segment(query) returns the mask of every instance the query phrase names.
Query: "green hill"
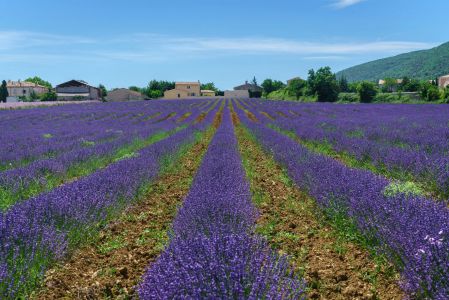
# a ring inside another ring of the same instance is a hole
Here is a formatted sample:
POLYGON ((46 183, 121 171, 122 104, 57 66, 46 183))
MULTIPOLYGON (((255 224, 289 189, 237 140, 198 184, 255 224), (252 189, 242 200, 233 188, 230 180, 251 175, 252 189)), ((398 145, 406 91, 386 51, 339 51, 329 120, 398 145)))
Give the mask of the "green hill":
POLYGON ((399 55, 362 64, 343 70, 337 73, 337 77, 345 76, 351 82, 364 80, 375 81, 389 77, 394 78, 402 78, 405 76, 418 79, 433 79, 439 76, 449 74, 449 42, 428 50, 416 51, 399 55))

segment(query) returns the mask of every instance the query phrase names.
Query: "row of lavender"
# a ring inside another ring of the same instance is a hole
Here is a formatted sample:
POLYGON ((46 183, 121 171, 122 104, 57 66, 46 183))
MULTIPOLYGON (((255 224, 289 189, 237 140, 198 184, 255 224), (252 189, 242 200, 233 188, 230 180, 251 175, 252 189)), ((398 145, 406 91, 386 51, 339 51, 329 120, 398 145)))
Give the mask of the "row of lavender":
POLYGON ((313 152, 284 135, 261 124, 249 120, 244 111, 239 110, 238 114, 241 119, 261 143, 265 149, 273 155, 275 159, 285 166, 290 176, 300 188, 308 192, 323 208, 344 210, 356 223, 359 229, 370 238, 377 241, 376 251, 387 255, 401 272, 403 279, 402 283, 405 290, 415 297, 419 298, 446 299, 449 294, 449 209, 444 205, 422 197, 400 194, 392 196, 386 196, 383 191, 391 183, 384 178, 375 175, 368 171, 348 168, 339 162, 328 157, 313 152))
POLYGON ((251 202, 251 194, 239 153, 229 110, 225 108, 223 116, 223 121, 212 140, 198 172, 195 177, 191 189, 174 221, 172 237, 168 246, 156 262, 148 269, 138 289, 140 299, 304 299, 304 281, 294 276, 286 258, 278 256, 261 237, 255 235, 253 228, 258 214, 251 202))
POLYGON ((294 131, 301 139, 330 143, 336 151, 349 153, 360 160, 368 160, 374 163, 380 169, 386 168, 390 173, 398 174, 400 178, 411 178, 412 180, 425 183, 428 189, 438 194, 443 200, 449 198, 449 107, 432 105, 376 105, 370 106, 362 105, 338 106, 330 104, 312 105, 282 104, 258 102, 256 110, 264 111, 275 117, 271 122, 284 129, 294 131))
POLYGON ((176 154, 182 146, 193 141, 198 130, 203 130, 212 123, 217 107, 209 113, 204 121, 181 130, 167 138, 142 149, 134 157, 118 161, 90 175, 23 202, 19 203, 0 216, 0 298, 14 298, 18 295, 27 293, 34 287, 48 267, 57 260, 62 258, 71 250, 86 239, 93 230, 116 214, 140 194, 143 187, 149 183, 159 172, 161 159, 167 156, 176 154))
MULTIPOLYGON (((128 116, 118 122, 117 119, 112 119, 108 122, 96 122, 93 126, 89 123, 88 127, 93 128, 95 132, 108 134, 112 129, 118 135, 109 141, 97 143, 93 141, 86 142, 86 136, 78 140, 58 143, 59 145, 66 149, 54 157, 43 157, 32 162, 25 166, 1 172, 0 173, 0 209, 6 209, 18 201, 26 199, 31 195, 35 195, 48 188, 49 183, 48 180, 56 181, 61 183, 70 178, 65 178, 68 171, 73 167, 93 159, 100 159, 110 156, 126 146, 139 143, 144 146, 146 140, 151 138, 157 133, 169 132, 182 125, 190 123, 194 121, 202 111, 198 109, 193 109, 186 105, 175 108, 168 106, 169 111, 164 114, 172 113, 181 116, 189 111, 190 116, 180 122, 176 122, 177 118, 170 118, 162 121, 154 120, 151 121, 145 120, 136 121, 133 117, 128 116), (71 148, 69 152, 67 148, 71 148)), ((206 108, 214 104, 212 102, 206 102, 206 108)), ((66 136, 60 132, 62 139, 66 140, 66 136)), ((79 130, 79 125, 70 131, 79 130)))
POLYGON ((188 112, 196 102, 194 101, 186 105, 173 102, 152 101, 150 105, 138 102, 128 103, 92 104, 34 109, 15 111, 0 111, 0 124, 2 131, 0 138, 0 170, 10 169, 41 157, 53 156, 58 153, 69 150, 85 141, 98 142, 113 139, 123 134, 121 130, 134 121, 150 120, 151 116, 155 117, 174 112, 188 112))

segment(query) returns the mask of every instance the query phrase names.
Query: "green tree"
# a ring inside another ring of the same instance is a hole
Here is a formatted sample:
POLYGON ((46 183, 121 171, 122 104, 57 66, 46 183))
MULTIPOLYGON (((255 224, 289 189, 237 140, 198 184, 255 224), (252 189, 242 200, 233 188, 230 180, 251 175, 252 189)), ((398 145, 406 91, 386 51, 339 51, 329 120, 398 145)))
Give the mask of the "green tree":
POLYGON ((420 94, 422 99, 428 101, 435 101, 440 99, 440 92, 438 88, 434 84, 427 81, 425 81, 421 83, 420 94))
POLYGON ((30 93, 29 97, 30 101, 34 102, 34 101, 39 99, 39 97, 35 91, 33 89, 30 93))
POLYGON ((148 95, 151 99, 155 99, 160 98, 163 96, 163 92, 159 90, 150 90, 148 94, 148 95))
POLYGON ((218 90, 213 82, 208 82, 210 83, 201 84, 201 90, 211 90, 217 92, 218 92, 218 90))
POLYGON ((7 84, 5 80, 3 80, 1 85, 0 88, 0 102, 4 102, 4 104, 7 100, 7 98, 9 95, 7 88, 7 84))
POLYGON ((339 84, 339 88, 340 92, 342 92, 346 93, 350 92, 349 85, 347 80, 345 76, 341 76, 338 83, 339 84))
POLYGON ((99 84, 98 88, 100 91, 100 93, 102 101, 105 101, 105 99, 108 94, 106 87, 102 84, 99 84))
POLYGON ((46 93, 40 95, 39 97, 41 101, 56 101, 57 99, 57 95, 54 91, 50 91, 46 93))
POLYGON ((339 88, 338 83, 336 77, 334 73, 332 73, 331 68, 327 66, 319 69, 315 72, 313 69, 309 71, 308 85, 311 93, 318 95, 318 102, 334 102, 338 100, 339 88))
POLYGON ((265 79, 262 83, 261 85, 263 89, 265 94, 267 95, 274 91, 273 80, 271 79, 265 79))
POLYGON ((24 80, 27 82, 31 82, 48 88, 49 89, 53 88, 52 87, 51 83, 47 81, 46 81, 41 78, 37 76, 33 77, 31 77, 24 80))
POLYGON ((290 80, 288 85, 287 86, 287 90, 291 93, 295 95, 297 101, 304 93, 304 91, 307 85, 307 82, 304 80, 299 78, 295 78, 295 79, 290 80))
POLYGON ((132 91, 141 92, 141 88, 140 88, 136 86, 130 86, 129 89, 130 90, 132 91))
POLYGON ((252 84, 257 86, 258 85, 256 77, 254 76, 251 82, 252 84))
POLYGON ((376 95, 377 95, 377 90, 376 85, 372 82, 367 81, 363 81, 358 84, 358 86, 357 91, 359 95, 360 99, 360 102, 365 103, 371 103, 376 95))

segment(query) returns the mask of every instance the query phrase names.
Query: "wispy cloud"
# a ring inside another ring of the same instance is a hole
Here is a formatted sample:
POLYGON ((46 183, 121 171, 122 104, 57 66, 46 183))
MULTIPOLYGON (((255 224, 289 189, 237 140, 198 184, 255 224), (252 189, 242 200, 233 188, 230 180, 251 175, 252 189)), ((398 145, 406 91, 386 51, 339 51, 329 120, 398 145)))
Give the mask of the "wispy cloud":
POLYGON ((333 7, 341 9, 344 8, 360 3, 366 0, 336 0, 332 5, 333 7))
POLYGON ((293 39, 252 37, 240 38, 207 37, 181 37, 141 33, 115 37, 98 39, 75 36, 61 36, 30 32, 16 32, 0 31, 0 61, 24 61, 43 60, 47 62, 53 59, 60 61, 64 59, 68 61, 81 60, 124 61, 149 63, 181 59, 199 59, 224 55, 291 55, 306 59, 339 59, 352 55, 376 54, 380 55, 393 54, 422 49, 431 48, 434 44, 409 41, 333 42, 324 42, 306 41, 293 39))

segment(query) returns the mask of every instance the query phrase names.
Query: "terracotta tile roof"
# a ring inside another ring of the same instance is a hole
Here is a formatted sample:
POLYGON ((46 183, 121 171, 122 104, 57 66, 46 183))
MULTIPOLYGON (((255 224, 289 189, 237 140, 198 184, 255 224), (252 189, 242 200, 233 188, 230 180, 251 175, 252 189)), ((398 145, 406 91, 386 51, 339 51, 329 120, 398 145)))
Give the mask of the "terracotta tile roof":
POLYGON ((11 88, 18 87, 36 87, 47 88, 45 87, 31 82, 21 81, 10 81, 10 79, 7 83, 7 87, 11 88))

